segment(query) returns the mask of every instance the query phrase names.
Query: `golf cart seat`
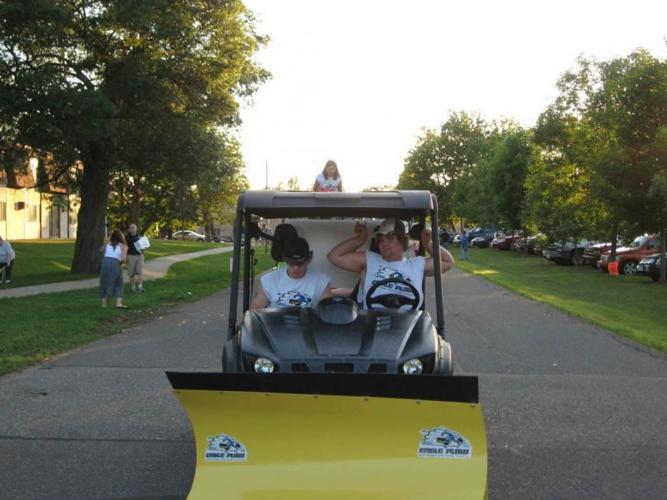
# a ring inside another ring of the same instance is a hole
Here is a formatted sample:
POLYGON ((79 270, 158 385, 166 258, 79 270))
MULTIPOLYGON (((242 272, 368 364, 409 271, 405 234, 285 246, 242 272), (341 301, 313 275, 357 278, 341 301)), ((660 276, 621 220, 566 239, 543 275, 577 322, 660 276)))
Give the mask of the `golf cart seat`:
MULTIPOLYGON (((331 276, 331 287, 336 288, 353 288, 359 279, 359 274, 343 270, 330 263, 327 258, 328 252, 339 243, 353 236, 356 222, 352 220, 334 219, 293 219, 289 221, 296 230, 299 236, 307 240, 313 252, 313 259, 309 267, 322 271, 331 276)), ((370 219, 366 224, 370 231, 379 222, 370 219)), ((362 249, 368 249, 370 241, 367 241, 362 249)))

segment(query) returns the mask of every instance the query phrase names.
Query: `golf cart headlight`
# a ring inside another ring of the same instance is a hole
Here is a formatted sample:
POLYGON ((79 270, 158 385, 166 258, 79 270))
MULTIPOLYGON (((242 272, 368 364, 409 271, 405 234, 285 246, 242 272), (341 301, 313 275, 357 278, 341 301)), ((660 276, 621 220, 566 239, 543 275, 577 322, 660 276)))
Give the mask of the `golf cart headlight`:
POLYGON ((404 363, 402 367, 404 374, 413 375, 417 375, 422 373, 423 366, 420 360, 416 358, 408 360, 404 363))
POLYGON ((254 368, 257 373, 273 373, 275 365, 272 361, 266 358, 260 357, 255 361, 254 368))

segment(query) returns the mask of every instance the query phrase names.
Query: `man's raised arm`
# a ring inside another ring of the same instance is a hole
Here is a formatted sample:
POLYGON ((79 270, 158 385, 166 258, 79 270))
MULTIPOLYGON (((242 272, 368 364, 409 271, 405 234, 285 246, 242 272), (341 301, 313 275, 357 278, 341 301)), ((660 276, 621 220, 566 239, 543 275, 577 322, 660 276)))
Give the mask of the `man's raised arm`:
MULTIPOLYGON (((421 235, 421 242, 426 251, 432 258, 426 260, 424 272, 426 276, 434 276, 434 265, 432 255, 432 250, 433 244, 431 231, 427 229, 423 229, 421 235)), ((453 257, 449 251, 443 247, 439 245, 440 269, 442 274, 453 267, 455 262, 453 257)))
POLYGON ((360 247, 365 244, 368 238, 368 231, 365 224, 358 223, 355 227, 355 236, 344 241, 335 246, 327 255, 328 260, 333 264, 345 270, 353 272, 361 272, 365 269, 366 263, 366 257, 364 251, 355 251, 360 247))

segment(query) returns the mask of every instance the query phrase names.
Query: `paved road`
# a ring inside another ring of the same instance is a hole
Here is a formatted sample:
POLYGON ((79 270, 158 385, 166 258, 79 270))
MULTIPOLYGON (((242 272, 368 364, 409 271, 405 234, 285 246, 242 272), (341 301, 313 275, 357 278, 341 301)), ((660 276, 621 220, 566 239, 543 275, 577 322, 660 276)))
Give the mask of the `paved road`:
MULTIPOLYGON (((503 499, 665 498, 667 453, 667 357, 617 339, 603 330, 498 288, 455 269, 447 274, 446 299, 449 338, 454 346, 458 373, 480 374, 480 395, 485 414, 490 450, 489 466, 490 498, 503 499)), ((216 370, 219 366, 220 333, 225 322, 226 291, 202 301, 182 307, 160 318, 37 367, 0 379, 0 496, 4 498, 183 498, 187 494, 194 469, 194 447, 187 418, 170 390, 163 370, 216 370)))

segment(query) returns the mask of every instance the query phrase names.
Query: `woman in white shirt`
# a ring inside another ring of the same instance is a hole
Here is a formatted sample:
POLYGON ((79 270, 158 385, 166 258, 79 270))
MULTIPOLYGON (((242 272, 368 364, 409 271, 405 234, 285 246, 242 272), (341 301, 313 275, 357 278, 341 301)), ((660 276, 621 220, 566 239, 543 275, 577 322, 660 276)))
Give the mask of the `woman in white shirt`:
POLYGON ((317 177, 313 187, 313 191, 318 192, 343 192, 342 179, 339 173, 336 161, 328 160, 323 170, 317 177))
POLYGON ((100 295, 102 307, 107 307, 107 298, 113 295, 116 299, 116 307, 123 309, 128 308, 123 303, 123 286, 122 263, 126 261, 127 251, 127 247, 123 234, 119 229, 115 229, 111 234, 109 241, 103 248, 104 253, 101 264, 100 277, 100 295))

